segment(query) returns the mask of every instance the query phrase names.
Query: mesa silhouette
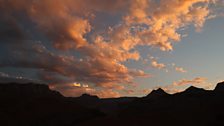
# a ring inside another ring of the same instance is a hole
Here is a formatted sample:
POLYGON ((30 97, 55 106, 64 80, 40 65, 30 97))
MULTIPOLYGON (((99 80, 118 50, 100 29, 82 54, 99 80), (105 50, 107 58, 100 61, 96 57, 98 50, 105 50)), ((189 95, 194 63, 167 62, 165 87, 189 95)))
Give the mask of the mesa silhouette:
POLYGON ((96 96, 85 94, 79 97, 65 97, 56 91, 50 90, 47 85, 30 83, 25 84, 11 83, 4 83, 0 84, 0 125, 5 126, 91 126, 116 126, 159 126, 224 126, 224 81, 218 84, 214 90, 206 90, 192 86, 182 92, 174 94, 168 94, 162 89, 154 90, 146 96, 141 98, 135 97, 129 97, 113 98, 101 99, 96 96))

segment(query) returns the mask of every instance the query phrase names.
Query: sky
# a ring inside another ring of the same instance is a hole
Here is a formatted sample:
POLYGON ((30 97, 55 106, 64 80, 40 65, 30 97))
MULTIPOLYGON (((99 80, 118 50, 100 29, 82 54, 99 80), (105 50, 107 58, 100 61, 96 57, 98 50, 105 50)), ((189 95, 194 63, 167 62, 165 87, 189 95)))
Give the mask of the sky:
POLYGON ((96 95, 102 98, 129 96, 135 96, 140 97, 146 95, 152 90, 160 87, 170 94, 182 91, 191 85, 209 90, 213 89, 217 82, 224 80, 224 49, 224 0, 21 0, 17 1, 13 0, 0 0, 0 78, 1 83, 12 82, 25 83, 30 82, 48 84, 51 89, 59 91, 65 96, 79 96, 84 93, 96 95))

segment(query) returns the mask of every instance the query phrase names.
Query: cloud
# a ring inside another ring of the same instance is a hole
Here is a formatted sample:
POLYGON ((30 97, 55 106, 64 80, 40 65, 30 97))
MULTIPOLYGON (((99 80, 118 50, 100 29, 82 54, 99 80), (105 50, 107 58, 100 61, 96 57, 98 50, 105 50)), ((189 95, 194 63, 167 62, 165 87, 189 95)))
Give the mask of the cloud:
POLYGON ((91 87, 87 87, 83 85, 84 86, 74 86, 74 84, 72 84, 66 83, 68 84, 58 85, 48 85, 51 87, 49 88, 53 90, 57 90, 61 92, 62 92, 63 95, 66 96, 78 97, 85 93, 93 95, 95 95, 101 98, 105 98, 120 97, 120 94, 116 91, 115 91, 112 89, 95 89, 91 87))
POLYGON ((177 65, 175 63, 171 63, 173 64, 170 64, 173 69, 174 67, 175 71, 183 73, 186 73, 188 71, 186 70, 182 67, 175 66, 177 65))
POLYGON ((72 56, 56 55, 50 52, 43 46, 38 43, 35 45, 34 43, 30 49, 22 50, 13 54, 13 59, 17 62, 13 62, 15 63, 4 61, 8 63, 1 62, 0 65, 5 66, 23 67, 30 68, 42 69, 43 72, 40 73, 41 79, 43 79, 48 82, 51 82, 51 80, 55 83, 57 83, 58 82, 54 82, 58 78, 58 74, 62 76, 67 77, 74 81, 81 82, 90 82, 96 84, 99 86, 108 83, 127 83, 131 82, 132 77, 135 76, 135 77, 140 76, 146 76, 146 75, 143 71, 137 70, 130 70, 126 67, 125 66, 113 61, 110 61, 113 59, 106 59, 99 57, 95 56, 97 57, 88 58, 81 60, 76 58, 72 56), (28 59, 25 57, 31 57, 32 55, 32 59, 28 59))
POLYGON ((209 0, 188 0, 190 1, 182 0, 177 1, 175 0, 160 0, 160 2, 152 1, 154 0, 149 1, 145 0, 140 1, 136 0, 133 4, 130 9, 129 15, 125 18, 129 25, 134 24, 143 24, 149 27, 147 28, 140 27, 142 26, 136 27, 137 34, 138 34, 142 44, 147 45, 155 46, 160 48, 161 50, 166 51, 173 50, 172 42, 179 41, 181 40, 181 35, 177 31, 181 28, 186 27, 190 24, 193 23, 197 30, 201 28, 210 12, 207 5, 209 2, 209 0))
POLYGON ((175 67, 175 69, 177 72, 186 73, 187 72, 184 68, 180 67, 175 67))
POLYGON ((81 87, 81 84, 79 83, 73 83, 73 86, 77 87, 81 87))
POLYGON ((194 80, 188 80, 184 79, 177 82, 174 82, 173 85, 176 86, 192 85, 199 85, 205 82, 207 79, 202 77, 198 77, 196 78, 192 79, 194 80))
POLYGON ((107 90, 103 90, 97 91, 94 93, 93 94, 98 96, 102 98, 117 98, 122 96, 117 92, 110 89, 105 89, 107 90))
MULTIPOLYGON (((192 86, 203 88, 208 90, 212 90, 210 89, 214 88, 214 85, 208 82, 207 78, 201 77, 195 77, 197 78, 189 79, 182 79, 178 81, 176 81, 171 84, 165 86, 159 87, 161 88, 165 91, 172 94, 175 93, 179 92, 184 91, 187 87, 192 86)), ((157 86, 156 88, 158 88, 157 86)))
POLYGON ((150 89, 143 89, 142 92, 143 93, 147 95, 148 94, 153 90, 150 89))
POLYGON ((21 76, 17 76, 8 74, 3 72, 0 72, 0 83, 7 83, 11 82, 24 83, 36 82, 37 83, 43 83, 41 80, 33 79, 21 76))
MULTIPOLYGON (((48 83, 61 85, 74 82, 92 85, 93 91, 96 88, 101 88, 98 94, 102 97, 106 97, 106 90, 110 95, 117 96, 120 95, 112 90, 120 90, 124 88, 123 84, 129 84, 133 83, 133 79, 137 77, 148 77, 148 74, 141 70, 128 68, 125 64, 128 60, 138 60, 142 57, 136 47, 141 46, 157 47, 163 51, 168 51, 173 50, 173 43, 181 40, 181 35, 178 30, 193 24, 197 29, 201 29, 210 11, 208 6, 209 0, 178 0, 162 0, 158 1, 150 0, 109 0, 105 1, 99 0, 46 0, 42 1, 32 0, 22 0, 18 1, 10 0, 0 0, 0 7, 1 15, 0 20, 1 31, 0 29, 0 42, 4 45, 0 47, 6 49, 6 54, 0 57, 0 67, 6 67, 36 69, 38 78, 48 83), (116 21, 111 21, 103 17, 105 15, 115 17, 116 21), (96 27, 99 25, 104 27, 100 28, 96 27)), ((165 65, 152 60, 152 66, 161 69, 165 67, 165 65)), ((82 92, 89 88, 76 88, 69 92, 82 92)))
POLYGON ((161 63, 159 63, 155 60, 154 59, 151 63, 152 67, 160 69, 162 69, 166 67, 165 64, 161 63))
POLYGON ((131 89, 127 89, 126 91, 125 89, 125 93, 129 95, 133 94, 134 92, 135 94, 135 91, 131 89))
POLYGON ((18 2, 11 1, 2 1, 2 6, 7 6, 13 9, 6 9, 2 7, 5 13, 21 12, 27 14, 31 21, 37 24, 38 28, 53 41, 55 47, 61 49, 76 49, 89 44, 84 36, 92 30, 93 30, 94 24, 90 24, 91 20, 90 15, 93 15, 97 12, 105 12, 110 13, 115 11, 125 13, 123 17, 124 19, 121 30, 115 30, 115 32, 121 32, 125 31, 127 35, 123 36, 116 36, 119 38, 110 38, 112 42, 118 39, 123 40, 120 45, 129 45, 123 48, 132 48, 138 45, 147 45, 156 46, 163 50, 172 50, 172 41, 180 41, 181 37, 177 30, 190 24, 192 22, 197 29, 202 27, 209 13, 207 4, 210 0, 194 0, 188 1, 182 0, 178 1, 174 0, 169 1, 165 0, 161 0, 159 3, 152 0, 130 0, 126 2, 119 0, 103 2, 98 0, 89 1, 91 0, 83 1, 78 0, 76 1, 69 0, 63 1, 57 0, 53 1, 49 0, 44 1, 26 0, 22 0, 18 2), (130 37, 129 33, 131 27, 135 29, 132 31, 133 37, 130 37))

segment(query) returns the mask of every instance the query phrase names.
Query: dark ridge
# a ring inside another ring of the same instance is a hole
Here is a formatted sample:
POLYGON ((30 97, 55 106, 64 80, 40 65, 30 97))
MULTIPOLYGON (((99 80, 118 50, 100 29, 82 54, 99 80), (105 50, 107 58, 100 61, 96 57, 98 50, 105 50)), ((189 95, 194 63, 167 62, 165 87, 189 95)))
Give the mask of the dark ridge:
POLYGON ((95 95, 86 94, 82 94, 79 98, 85 99, 89 100, 87 99, 99 99, 99 97, 95 95))
POLYGON ((130 102, 136 99, 138 99, 138 97, 122 97, 118 98, 103 98, 100 100, 107 102, 130 102))
POLYGON ((88 94, 83 94, 79 97, 71 98, 71 100, 76 102, 81 105, 85 106, 89 108, 95 108, 95 105, 96 107, 99 103, 100 99, 96 96, 88 94))
POLYGON ((151 93, 146 96, 147 98, 158 97, 164 96, 168 96, 169 94, 165 92, 162 88, 158 88, 157 90, 153 90, 151 93))
POLYGON ((217 84, 214 90, 214 91, 218 92, 222 92, 223 91, 224 93, 224 82, 221 82, 217 84))
POLYGON ((162 88, 158 88, 157 90, 153 90, 149 95, 162 95, 160 96, 165 95, 169 94, 165 92, 162 88))
POLYGON ((224 82, 220 83, 219 82, 213 92, 192 86, 188 88, 184 91, 173 95, 167 93, 161 88, 154 90, 149 94, 143 98, 131 97, 111 98, 103 99, 87 94, 83 94, 82 96, 73 98, 71 97, 64 97, 58 92, 50 90, 47 85, 30 83, 24 84, 11 83, 5 84, 0 84, 0 125, 9 126, 41 126, 39 125, 48 126, 94 126, 105 125, 109 126, 120 125, 138 126, 139 125, 143 126, 147 125, 160 126, 179 126, 180 124, 183 126, 224 126, 224 108, 223 110, 224 102, 224 82))
POLYGON ((81 105, 76 102, 71 100, 68 98, 64 97, 58 92, 50 90, 48 86, 43 84, 25 83, 27 84, 6 83, 8 84, 0 84, 0 125, 5 126, 75 126, 80 123, 85 121, 104 116, 104 113, 97 109, 88 108, 85 106, 81 105))
POLYGON ((198 88, 193 86, 191 86, 184 91, 182 93, 192 94, 203 93, 207 91, 202 88, 198 88))
POLYGON ((200 88, 193 86, 188 87, 185 91, 184 89, 184 91, 173 94, 175 97, 176 95, 179 96, 180 95, 194 97, 203 96, 207 96, 207 94, 209 94, 213 91, 206 90, 202 88, 200 88))
POLYGON ((59 92, 55 91, 49 89, 48 85, 44 84, 24 83, 26 84, 9 83, 2 83, 4 84, 0 84, 0 95, 1 97, 14 98, 12 97, 19 98, 17 97, 26 98, 33 98, 44 97, 42 98, 51 97, 63 97, 59 92))

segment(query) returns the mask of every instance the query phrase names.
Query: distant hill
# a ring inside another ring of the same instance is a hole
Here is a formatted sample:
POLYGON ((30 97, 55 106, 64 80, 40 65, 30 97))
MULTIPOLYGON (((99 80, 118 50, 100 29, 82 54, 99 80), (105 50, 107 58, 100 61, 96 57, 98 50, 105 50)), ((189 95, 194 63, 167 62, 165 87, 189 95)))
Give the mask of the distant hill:
POLYGON ((222 82, 217 84, 216 88, 212 91, 199 88, 192 86, 182 92, 171 95, 160 89, 154 90, 146 96, 141 98, 133 97, 112 98, 106 99, 101 99, 96 96, 92 96, 88 94, 83 94, 82 96, 74 98, 70 97, 65 97, 58 92, 50 90, 48 86, 43 84, 32 84, 34 83, 22 84, 11 83, 5 84, 0 84, 0 125, 5 126, 106 126, 127 126, 183 126, 224 126, 224 82, 222 82))

